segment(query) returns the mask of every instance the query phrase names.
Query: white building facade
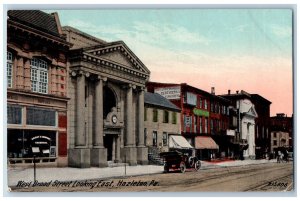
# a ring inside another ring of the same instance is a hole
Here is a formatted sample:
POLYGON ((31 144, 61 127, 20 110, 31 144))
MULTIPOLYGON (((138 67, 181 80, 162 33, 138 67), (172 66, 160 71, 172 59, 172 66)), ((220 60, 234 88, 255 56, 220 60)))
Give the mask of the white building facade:
POLYGON ((239 108, 239 114, 238 118, 240 123, 239 122, 240 138, 244 144, 247 144, 248 149, 244 149, 243 153, 243 157, 246 159, 255 159, 255 120, 258 116, 254 105, 249 99, 245 98, 243 99, 237 100, 237 104, 236 106, 238 110, 239 108))

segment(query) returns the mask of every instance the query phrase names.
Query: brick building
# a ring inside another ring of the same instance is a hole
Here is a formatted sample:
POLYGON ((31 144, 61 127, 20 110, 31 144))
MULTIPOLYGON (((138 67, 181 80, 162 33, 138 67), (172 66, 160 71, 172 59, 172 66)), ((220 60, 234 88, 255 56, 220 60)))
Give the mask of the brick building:
POLYGON ((67 95, 67 81, 68 77, 67 60, 66 56, 71 44, 66 41, 62 34, 59 19, 57 13, 48 14, 41 11, 33 10, 8 10, 7 27, 7 138, 8 158, 9 164, 19 164, 32 163, 34 154, 39 163, 45 163, 57 166, 67 166, 67 104, 68 100, 67 95))
POLYGON ((290 148, 289 140, 290 142, 290 137, 288 132, 280 131, 271 131, 270 142, 270 153, 276 153, 279 148, 283 148, 288 149, 290 148))
POLYGON ((181 109, 181 115, 180 119, 181 125, 181 134, 187 139, 190 144, 196 148, 196 155, 202 159, 210 159, 212 155, 216 157, 228 157, 232 151, 233 148, 230 143, 224 143, 224 140, 230 142, 236 133, 232 130, 229 130, 229 101, 221 97, 214 94, 214 90, 210 93, 200 89, 196 88, 185 83, 177 84, 167 83, 147 82, 147 91, 157 93, 165 97, 181 109), (216 143, 218 140, 219 144, 216 143))
POLYGON ((255 130, 255 134, 256 154, 256 159, 265 158, 266 154, 270 152, 270 144, 271 140, 270 129, 270 108, 271 102, 265 98, 258 94, 251 94, 251 100, 255 106, 256 111, 258 115, 258 116, 255 120, 255 126, 256 126, 255 130))
MULTIPOLYGON (((288 142, 289 140, 288 145, 291 151, 291 148, 292 150, 294 146, 293 145, 293 115, 292 117, 288 117, 286 114, 282 113, 279 113, 275 115, 277 116, 272 116, 270 119, 270 131, 275 132, 283 132, 288 133, 289 137, 288 142)), ((275 141, 271 141, 271 145, 272 147, 272 143, 275 141)))

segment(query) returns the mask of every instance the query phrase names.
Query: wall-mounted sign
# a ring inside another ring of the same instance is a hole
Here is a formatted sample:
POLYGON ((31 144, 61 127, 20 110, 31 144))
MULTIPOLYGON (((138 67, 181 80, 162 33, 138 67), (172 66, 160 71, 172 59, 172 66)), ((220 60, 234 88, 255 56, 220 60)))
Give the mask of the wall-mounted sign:
POLYGON ((188 92, 186 94, 186 103, 190 105, 196 106, 197 104, 197 96, 195 94, 188 92))
POLYGON ((191 124, 191 117, 189 116, 184 116, 184 122, 186 127, 189 127, 191 124))
POLYGON ((164 97, 168 99, 172 99, 172 100, 176 99, 180 99, 180 92, 181 94, 180 86, 177 86, 173 87, 169 87, 155 88, 154 92, 159 94, 164 97))
POLYGON ((235 130, 233 130, 227 129, 226 131, 226 135, 231 136, 235 136, 235 130))
POLYGON ((195 108, 194 107, 193 112, 196 116, 200 116, 209 117, 209 112, 207 111, 195 108))

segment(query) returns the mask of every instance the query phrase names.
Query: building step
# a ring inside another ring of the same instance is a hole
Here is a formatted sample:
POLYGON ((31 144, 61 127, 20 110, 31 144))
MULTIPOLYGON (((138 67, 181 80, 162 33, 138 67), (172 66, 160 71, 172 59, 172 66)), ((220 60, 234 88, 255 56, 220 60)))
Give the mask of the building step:
POLYGON ((121 163, 116 162, 118 163, 112 161, 108 161, 108 167, 124 167, 125 165, 126 164, 126 166, 130 166, 129 165, 128 163, 121 163))

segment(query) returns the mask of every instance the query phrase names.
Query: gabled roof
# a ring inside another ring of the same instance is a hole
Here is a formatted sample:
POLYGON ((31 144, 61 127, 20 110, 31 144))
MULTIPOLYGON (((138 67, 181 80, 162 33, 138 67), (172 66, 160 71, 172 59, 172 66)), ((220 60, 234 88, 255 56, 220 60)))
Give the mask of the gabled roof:
POLYGON ((180 108, 179 108, 167 99, 160 95, 161 94, 145 92, 145 96, 144 100, 145 104, 150 104, 148 105, 157 106, 166 109, 174 110, 179 112, 181 111, 180 108))
POLYGON ((254 99, 258 100, 259 101, 263 101, 269 104, 273 103, 270 101, 258 94, 251 94, 251 98, 254 99))
POLYGON ((41 31, 60 37, 56 20, 54 15, 48 14, 44 12, 37 10, 10 10, 9 9, 8 14, 9 19, 23 24, 34 28, 40 31, 41 31))

